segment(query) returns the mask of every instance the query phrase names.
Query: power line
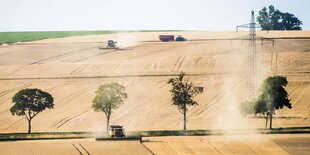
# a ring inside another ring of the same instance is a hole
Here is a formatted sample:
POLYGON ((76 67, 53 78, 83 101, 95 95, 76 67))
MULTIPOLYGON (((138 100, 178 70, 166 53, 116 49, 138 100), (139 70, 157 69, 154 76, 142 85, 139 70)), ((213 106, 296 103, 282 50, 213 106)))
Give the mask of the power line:
POLYGON ((248 62, 247 69, 247 82, 248 94, 248 98, 251 99, 254 97, 255 97, 255 93, 257 88, 257 69, 256 50, 256 40, 261 40, 261 45, 263 45, 263 40, 271 40, 273 43, 274 46, 274 40, 269 38, 266 38, 256 35, 256 28, 261 28, 257 23, 256 25, 254 12, 252 9, 251 14, 251 18, 250 23, 237 26, 236 29, 237 33, 239 28, 249 28, 249 34, 245 36, 238 37, 231 40, 248 40, 249 42, 249 51, 247 57, 247 64, 248 62))

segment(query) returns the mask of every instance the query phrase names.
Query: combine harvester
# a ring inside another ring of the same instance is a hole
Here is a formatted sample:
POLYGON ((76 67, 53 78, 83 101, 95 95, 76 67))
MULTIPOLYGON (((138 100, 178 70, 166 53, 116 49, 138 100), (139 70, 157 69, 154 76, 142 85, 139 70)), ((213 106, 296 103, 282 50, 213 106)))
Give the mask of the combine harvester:
POLYGON ((117 42, 112 40, 108 40, 107 45, 106 47, 99 47, 99 50, 115 49, 119 49, 118 45, 117 47, 117 42))
MULTIPOLYGON (((99 45, 99 50, 131 50, 133 49, 123 48, 119 48, 117 45, 117 41, 112 40, 108 40, 107 42, 107 46, 105 47, 100 47, 99 45)), ((108 53, 110 52, 105 52, 108 53)))
POLYGON ((107 141, 124 140, 137 140, 141 141, 141 136, 126 136, 125 132, 125 128, 124 130, 123 126, 117 125, 113 125, 109 126, 109 128, 108 137, 99 137, 95 139, 99 141, 100 141, 104 140, 102 141, 107 141))

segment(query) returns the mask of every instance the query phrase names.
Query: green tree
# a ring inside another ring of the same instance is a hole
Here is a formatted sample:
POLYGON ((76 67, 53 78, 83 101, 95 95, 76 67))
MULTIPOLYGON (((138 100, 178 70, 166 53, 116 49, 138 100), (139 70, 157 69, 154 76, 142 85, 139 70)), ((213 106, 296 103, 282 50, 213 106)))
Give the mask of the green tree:
POLYGON ((127 99, 127 95, 125 92, 125 87, 117 83, 111 83, 109 84, 101 85, 95 93, 96 93, 96 95, 93 100, 92 103, 92 108, 97 112, 101 111, 104 112, 105 115, 107 120, 106 129, 108 132, 110 118, 113 111, 113 110, 118 108, 120 106, 119 105, 123 104, 124 100, 127 99))
POLYGON ((51 109, 54 107, 53 98, 50 94, 39 89, 30 89, 26 88, 26 89, 21 90, 14 95, 12 99, 13 105, 10 110, 12 114, 13 115, 22 116, 28 120, 28 133, 31 133, 31 122, 34 117, 39 113, 46 109, 46 108, 51 109))
POLYGON ((258 115, 264 117, 266 121, 265 126, 265 128, 267 128, 268 118, 269 115, 268 110, 266 106, 266 102, 265 102, 262 100, 254 100, 256 101, 247 102, 243 102, 239 105, 239 109, 242 115, 245 116, 253 114, 256 116, 258 115))
POLYGON ((186 130, 186 115, 188 108, 188 106, 195 106, 199 104, 195 101, 193 99, 196 95, 201 94, 203 91, 203 87, 194 87, 193 84, 188 82, 189 81, 184 81, 184 77, 185 73, 181 72, 178 77, 174 78, 171 78, 167 83, 172 85, 172 89, 169 91, 171 92, 173 105, 177 106, 179 112, 183 114, 184 121, 184 125, 183 129, 186 130))
POLYGON ((279 10, 275 10, 274 6, 270 5, 268 8, 268 9, 265 7, 261 8, 263 9, 259 11, 259 14, 257 18, 258 23, 260 24, 263 30, 275 30, 280 29, 279 24, 280 26, 280 22, 279 21, 281 17, 280 16, 281 12, 279 10))
POLYGON ((257 18, 258 23, 260 24, 263 30, 301 30, 302 21, 301 21, 291 13, 283 13, 280 11, 274 8, 274 6, 270 5, 268 8, 264 7, 259 12, 259 14, 257 18))
POLYGON ((264 105, 262 106, 265 107, 264 111, 268 110, 267 111, 266 114, 268 114, 270 118, 269 124, 270 129, 272 129, 272 120, 274 113, 275 115, 275 110, 281 109, 285 107, 286 107, 290 109, 292 108, 291 102, 290 104, 290 99, 288 99, 288 94, 284 87, 288 84, 287 78, 282 76, 271 76, 273 77, 269 77, 265 80, 261 89, 262 92, 257 102, 264 105))
POLYGON ((282 22, 281 20, 282 26, 282 30, 302 30, 302 29, 300 25, 302 25, 302 21, 301 21, 296 17, 292 14, 287 12, 286 13, 282 13, 281 15, 282 19, 281 17, 282 22))
POLYGON ((269 115, 269 110, 267 108, 267 104, 264 100, 260 99, 259 99, 255 101, 253 105, 254 105, 253 110, 254 108, 254 113, 255 115, 259 115, 265 118, 265 128, 267 128, 268 121, 269 115))

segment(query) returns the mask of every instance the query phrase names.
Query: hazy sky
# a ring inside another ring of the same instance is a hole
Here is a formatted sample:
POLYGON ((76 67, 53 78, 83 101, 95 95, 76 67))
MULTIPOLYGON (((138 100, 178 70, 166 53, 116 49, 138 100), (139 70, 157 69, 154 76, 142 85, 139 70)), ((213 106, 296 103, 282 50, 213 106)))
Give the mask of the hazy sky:
POLYGON ((255 10, 256 15, 263 6, 273 5, 282 12, 289 12, 293 14, 303 21, 303 29, 310 30, 310 0, 0 0, 0 31, 28 31, 71 30, 130 30, 153 29, 208 30, 234 30, 236 25, 244 24, 250 22, 250 11, 255 10))

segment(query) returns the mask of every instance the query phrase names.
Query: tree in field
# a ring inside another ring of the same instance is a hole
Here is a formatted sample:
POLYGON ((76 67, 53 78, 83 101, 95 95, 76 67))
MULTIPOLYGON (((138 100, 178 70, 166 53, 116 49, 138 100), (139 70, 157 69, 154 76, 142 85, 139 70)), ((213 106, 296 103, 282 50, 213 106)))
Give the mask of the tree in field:
POLYGON ((172 85, 172 89, 169 91, 171 92, 173 105, 177 106, 178 109, 181 114, 182 112, 184 119, 184 125, 183 129, 186 130, 186 114, 189 106, 195 106, 199 104, 195 101, 193 99, 196 95, 201 94, 203 91, 203 87, 194 87, 193 84, 188 82, 189 81, 184 81, 184 73, 180 73, 178 77, 176 78, 171 78, 167 83, 172 85))
POLYGON ((119 105, 123 104, 124 100, 127 99, 127 95, 125 92, 125 87, 117 83, 111 83, 109 84, 101 85, 95 93, 96 93, 96 95, 92 102, 92 108, 97 112, 101 111, 104 112, 105 115, 107 120, 107 125, 106 129, 108 132, 110 118, 113 111, 113 110, 118 108, 120 106, 119 105))
POLYGON ((284 87, 288 84, 286 77, 280 76, 271 76, 273 77, 268 77, 264 82, 261 89, 262 92, 259 97, 255 100, 251 102, 245 102, 240 104, 239 108, 241 112, 241 114, 246 115, 253 114, 263 116, 266 120, 265 128, 267 128, 268 120, 269 119, 270 119, 269 123, 271 124, 269 126, 271 130, 272 128, 272 120, 274 113, 275 115, 275 110, 281 109, 285 107, 292 108, 292 106, 289 99, 288 98, 288 94, 285 89, 284 87))
POLYGON ((31 122, 34 117, 39 113, 46 109, 46 108, 51 109, 54 107, 53 101, 53 97, 50 94, 39 89, 30 89, 26 88, 26 89, 21 90, 14 95, 12 99, 13 105, 10 110, 13 115, 22 116, 28 120, 28 133, 31 133, 31 122))
POLYGON ((270 5, 268 8, 264 7, 259 12, 259 14, 257 18, 258 23, 260 24, 263 30, 301 30, 302 21, 301 21, 291 13, 284 13, 280 11, 275 9, 274 6, 270 5))
POLYGON ((268 114, 270 118, 270 122, 269 120, 270 125, 270 129, 272 129, 272 120, 274 113, 275 115, 275 110, 281 109, 285 107, 289 108, 290 110, 292 107, 292 106, 288 97, 288 94, 284 87, 288 84, 287 78, 282 76, 271 76, 273 77, 269 77, 265 80, 261 89, 262 93, 259 97, 258 101, 256 102, 260 102, 266 104, 266 109, 268 110, 268 114))

